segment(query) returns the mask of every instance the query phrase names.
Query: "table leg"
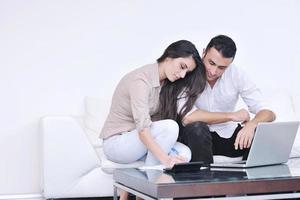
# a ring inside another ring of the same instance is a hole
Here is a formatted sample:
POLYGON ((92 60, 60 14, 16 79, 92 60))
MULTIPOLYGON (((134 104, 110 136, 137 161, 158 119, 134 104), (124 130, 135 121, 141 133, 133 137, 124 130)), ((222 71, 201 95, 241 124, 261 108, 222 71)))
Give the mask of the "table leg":
POLYGON ((114 193, 113 200, 118 200, 117 188, 114 184, 113 187, 113 191, 114 193))

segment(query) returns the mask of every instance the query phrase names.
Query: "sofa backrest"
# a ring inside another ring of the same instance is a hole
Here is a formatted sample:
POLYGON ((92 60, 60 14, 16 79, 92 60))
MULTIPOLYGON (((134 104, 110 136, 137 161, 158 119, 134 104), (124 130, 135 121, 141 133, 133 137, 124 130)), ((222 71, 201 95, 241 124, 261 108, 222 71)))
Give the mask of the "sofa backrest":
MULTIPOLYGON (((298 106, 295 102, 294 98, 296 98, 296 96, 294 96, 288 92, 287 91, 279 90, 268 90, 263 92, 264 96, 264 102, 267 108, 271 109, 276 115, 276 120, 274 121, 293 121, 299 119, 299 113, 297 117, 297 111, 296 107, 298 106)), ((248 111, 247 107, 240 97, 240 99, 237 104, 236 109, 237 110, 243 108, 247 109, 248 111)), ((300 113, 300 104, 298 110, 300 113)))
MULTIPOLYGON (((87 135, 94 147, 98 147, 102 145, 102 141, 99 137, 101 129, 105 121, 109 111, 110 107, 110 98, 90 97, 85 97, 85 107, 84 124, 87 135)), ((300 95, 292 95, 285 91, 269 91, 265 93, 266 105, 276 113, 276 121, 289 121, 300 120, 300 95)), ((300 156, 300 128, 298 132, 291 155, 296 156, 300 156)), ((239 101, 235 109, 247 108, 241 99, 239 101)))

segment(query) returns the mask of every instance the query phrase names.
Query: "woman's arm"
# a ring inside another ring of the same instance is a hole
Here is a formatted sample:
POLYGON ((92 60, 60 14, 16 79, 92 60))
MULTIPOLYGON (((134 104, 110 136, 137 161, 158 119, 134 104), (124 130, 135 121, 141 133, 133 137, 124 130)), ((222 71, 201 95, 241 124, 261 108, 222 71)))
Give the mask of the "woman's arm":
POLYGON ((139 133, 139 137, 140 139, 144 144, 147 148, 147 149, 151 151, 154 155, 161 163, 167 167, 171 167, 176 163, 178 163, 187 162, 184 160, 179 156, 170 156, 165 152, 163 150, 155 141, 150 132, 149 128, 145 128, 139 133))
POLYGON ((180 156, 169 156, 160 146, 154 139, 152 136, 149 128, 152 122, 151 120, 149 106, 149 96, 151 88, 149 88, 148 84, 142 80, 138 79, 133 81, 129 89, 131 107, 133 118, 135 122, 136 128, 139 134, 140 139, 150 152, 152 152, 157 159, 164 165, 168 167, 172 167, 176 163, 185 162, 180 156))

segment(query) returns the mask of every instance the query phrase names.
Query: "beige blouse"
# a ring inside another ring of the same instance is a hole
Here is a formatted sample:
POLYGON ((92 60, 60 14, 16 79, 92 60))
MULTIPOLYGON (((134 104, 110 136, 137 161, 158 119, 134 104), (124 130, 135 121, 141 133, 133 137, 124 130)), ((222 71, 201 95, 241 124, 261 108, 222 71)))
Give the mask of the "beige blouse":
POLYGON ((113 95, 110 110, 101 132, 100 137, 105 139, 113 135, 129 131, 135 129, 139 132, 145 128, 150 126, 152 122, 151 117, 153 115, 156 113, 159 103, 159 95, 161 88, 159 79, 158 62, 153 64, 149 64, 135 70, 127 74, 122 78, 117 86, 113 95))

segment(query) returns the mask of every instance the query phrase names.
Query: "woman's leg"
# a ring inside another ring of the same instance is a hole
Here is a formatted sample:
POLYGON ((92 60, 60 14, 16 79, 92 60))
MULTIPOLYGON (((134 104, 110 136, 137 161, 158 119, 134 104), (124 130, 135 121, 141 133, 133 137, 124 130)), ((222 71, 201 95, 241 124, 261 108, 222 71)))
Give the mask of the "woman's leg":
POLYGON ((178 155, 184 157, 187 162, 189 162, 191 159, 191 151, 189 147, 179 142, 176 142, 175 145, 174 145, 169 153, 170 156, 174 155, 178 155))
MULTIPOLYGON (((155 165, 160 163, 158 159, 149 151, 149 153, 147 149, 140 139, 137 130, 132 131, 123 133, 123 134, 113 136, 105 140, 104 139, 103 148, 105 154, 109 160, 119 163, 131 163, 136 161, 140 159, 147 154, 145 162, 146 165, 155 165)), ((178 135, 179 128, 176 122, 172 120, 162 120, 151 123, 150 132, 154 139, 166 153, 170 153, 169 152, 176 142, 178 135)))
POLYGON ((134 131, 127 132, 117 135, 115 135, 109 138, 104 140, 103 145, 103 150, 108 159, 112 161, 117 163, 126 164, 134 162, 138 160, 144 156, 147 152, 147 150, 145 146, 140 140, 138 134, 136 130, 132 130, 134 131))
POLYGON ((118 200, 128 200, 129 193, 125 191, 120 189, 119 191, 120 193, 120 199, 118 200))
MULTIPOLYGON (((128 132, 118 135, 113 136, 105 140, 104 139, 103 148, 104 152, 109 160, 119 163, 129 163, 134 162, 141 158, 142 157, 147 153, 147 149, 146 148, 141 142, 139 139, 138 134, 136 130, 133 131, 129 132, 128 132)), ((128 200, 129 193, 121 189, 119 189, 120 196, 120 200, 128 200)))
MULTIPOLYGON (((150 130, 153 137, 156 142, 163 150, 165 152, 168 154, 177 141, 179 130, 178 124, 174 120, 166 119, 167 120, 163 120, 157 121, 152 123, 150 130)), ((145 165, 156 165, 161 164, 159 160, 152 154, 149 150, 145 161, 145 165)))
MULTIPOLYGON (((147 154, 145 164, 148 165, 154 165, 160 163, 158 159, 149 151, 149 153, 146 147, 139 138, 138 132, 135 130, 121 134, 113 136, 105 140, 103 146, 104 152, 109 160, 120 163, 130 163, 138 160, 147 154)), ((153 122, 150 128, 150 131, 154 139, 166 153, 171 151, 172 147, 180 155, 187 158, 189 162, 191 155, 190 149, 186 146, 180 143, 176 142, 178 135, 179 129, 178 125, 175 121, 171 120, 162 120, 155 122, 153 122)), ((128 192, 120 190, 120 199, 124 200, 128 200, 128 192)))

